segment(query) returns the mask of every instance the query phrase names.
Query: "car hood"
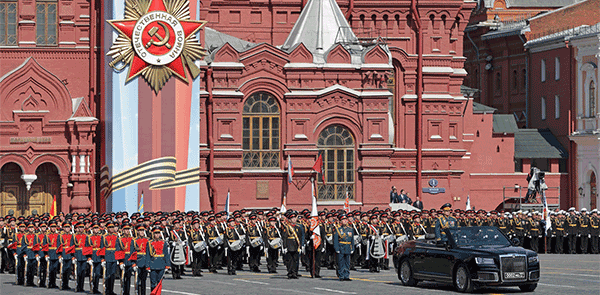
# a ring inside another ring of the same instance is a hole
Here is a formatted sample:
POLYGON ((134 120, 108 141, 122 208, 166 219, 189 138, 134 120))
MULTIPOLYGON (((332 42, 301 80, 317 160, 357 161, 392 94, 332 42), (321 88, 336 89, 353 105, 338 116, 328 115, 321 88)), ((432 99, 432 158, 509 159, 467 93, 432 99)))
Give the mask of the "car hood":
POLYGON ((522 254, 526 255, 532 251, 525 249, 521 247, 507 246, 484 246, 462 246, 458 249, 467 250, 470 252, 476 253, 496 255, 513 254, 522 254))

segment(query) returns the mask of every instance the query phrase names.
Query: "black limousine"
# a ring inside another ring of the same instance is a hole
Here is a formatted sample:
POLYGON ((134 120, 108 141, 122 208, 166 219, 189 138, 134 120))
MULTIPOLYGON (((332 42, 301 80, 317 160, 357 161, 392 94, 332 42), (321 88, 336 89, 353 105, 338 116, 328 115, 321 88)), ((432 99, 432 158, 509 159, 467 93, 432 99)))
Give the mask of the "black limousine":
POLYGON ((434 234, 425 235, 425 239, 407 241, 399 245, 394 251, 394 263, 401 283, 406 286, 414 286, 421 281, 432 281, 450 283, 460 292, 471 292, 475 287, 490 286, 518 286, 522 291, 531 292, 535 290, 540 276, 538 253, 516 246, 518 241, 511 241, 500 231, 495 227, 466 227, 446 229, 447 242, 437 241, 434 234))

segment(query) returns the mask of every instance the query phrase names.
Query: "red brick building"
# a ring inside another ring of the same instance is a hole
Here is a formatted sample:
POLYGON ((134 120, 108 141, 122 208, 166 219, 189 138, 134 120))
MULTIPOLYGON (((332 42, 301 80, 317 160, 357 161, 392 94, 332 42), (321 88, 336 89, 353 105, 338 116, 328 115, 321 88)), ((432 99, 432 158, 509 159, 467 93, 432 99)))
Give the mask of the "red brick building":
POLYGON ((95 47, 98 42, 96 1, 25 1, 0 0, 0 18, 4 20, 0 26, 0 215, 11 213, 18 215, 49 212, 53 197, 57 199, 59 210, 85 212, 96 209, 96 130, 99 123, 97 114, 99 100, 97 75, 98 53, 95 47))
MULTIPOLYGON (((230 191, 232 208, 278 207, 286 194, 288 208, 309 207, 311 169, 319 153, 325 155, 325 183, 318 182, 318 201, 320 206, 341 207, 348 190, 352 207, 368 208, 388 204, 391 185, 408 190, 412 198, 421 198, 427 207, 436 207, 449 201, 462 208, 468 194, 476 208, 494 209, 507 197, 518 195, 527 173, 515 172, 515 131, 499 128, 494 132, 494 109, 472 103, 460 90, 467 73, 463 67, 463 32, 475 3, 462 1, 419 1, 417 22, 408 1, 348 1, 339 1, 339 9, 334 1, 280 2, 269 5, 247 2, 207 1, 201 8, 201 15, 210 21, 204 39, 210 52, 201 101, 200 138, 201 204, 210 204, 214 208, 222 208, 230 191), (423 95, 419 94, 419 30, 423 35, 423 95), (295 172, 292 184, 287 183, 288 156, 292 160, 295 172), (432 185, 445 191, 438 194, 426 193, 432 185)), ((555 166, 548 178, 549 185, 559 187, 563 177, 555 166)))

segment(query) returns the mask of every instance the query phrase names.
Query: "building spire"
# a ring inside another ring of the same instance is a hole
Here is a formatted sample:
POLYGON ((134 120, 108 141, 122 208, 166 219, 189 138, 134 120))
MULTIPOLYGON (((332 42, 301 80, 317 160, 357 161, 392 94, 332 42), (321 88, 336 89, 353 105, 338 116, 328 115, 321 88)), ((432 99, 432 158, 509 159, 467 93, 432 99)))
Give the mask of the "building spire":
POLYGON ((341 10, 335 0, 309 0, 302 12, 299 18, 282 47, 284 51, 302 43, 314 54, 315 61, 320 63, 324 62, 323 54, 331 48, 335 43, 350 44, 358 44, 358 39, 352 31, 341 10))

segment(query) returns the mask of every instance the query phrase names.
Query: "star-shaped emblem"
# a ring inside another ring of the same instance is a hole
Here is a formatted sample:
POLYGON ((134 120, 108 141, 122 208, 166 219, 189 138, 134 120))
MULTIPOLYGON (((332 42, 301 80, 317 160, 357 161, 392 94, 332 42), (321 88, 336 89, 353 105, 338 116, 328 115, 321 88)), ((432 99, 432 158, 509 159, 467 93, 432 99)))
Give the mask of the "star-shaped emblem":
POLYGON ((192 76, 196 76, 191 68, 196 66, 193 64, 194 54, 201 55, 197 53, 190 54, 186 49, 186 41, 200 30, 206 22, 191 20, 187 17, 177 18, 177 13, 171 13, 167 8, 163 0, 151 0, 145 11, 140 11, 141 2, 134 3, 124 20, 117 20, 107 21, 120 33, 119 37, 129 40, 129 44, 119 44, 119 38, 114 42, 113 46, 117 53, 112 52, 113 60, 109 65, 115 68, 115 63, 129 61, 129 70, 126 83, 146 70, 153 71, 162 76, 154 81, 149 81, 147 75, 143 76, 157 92, 173 73, 187 83, 188 82, 184 64, 188 66, 192 72, 192 76), (169 69, 165 71, 156 67, 169 69), (159 80, 164 81, 159 84, 159 80))

